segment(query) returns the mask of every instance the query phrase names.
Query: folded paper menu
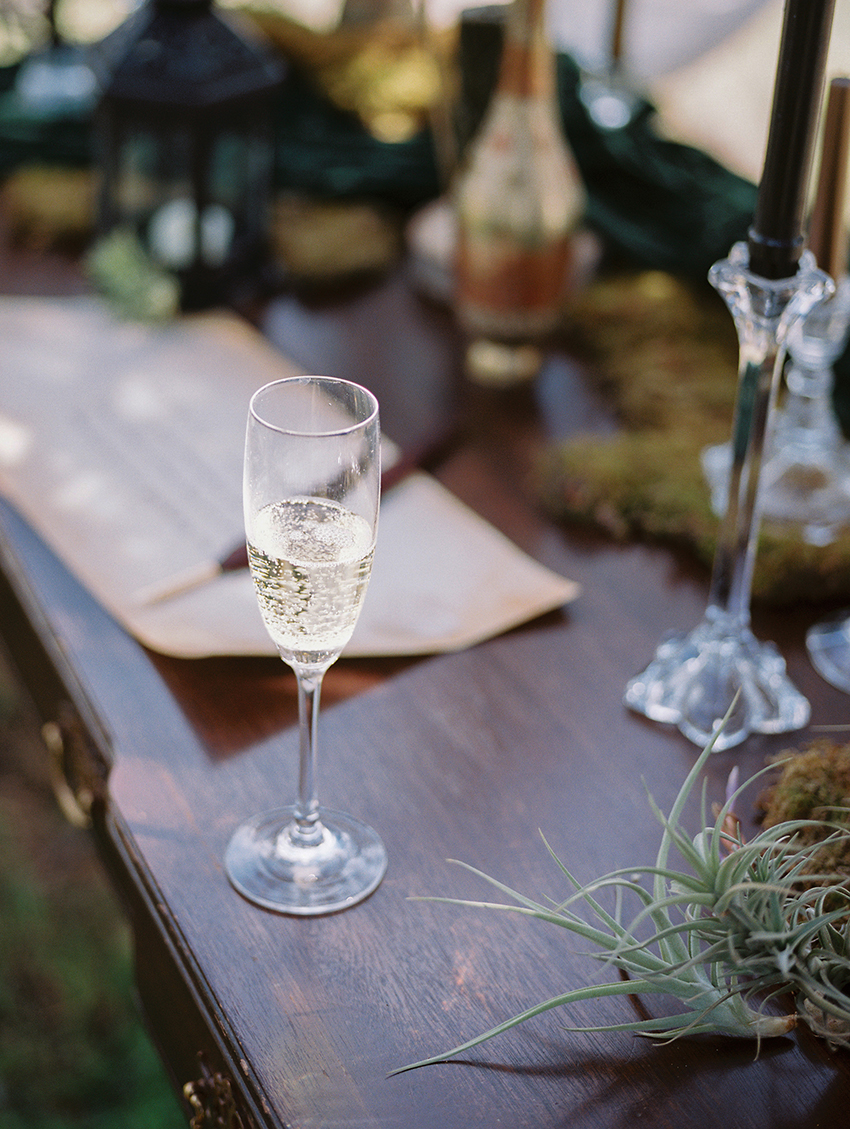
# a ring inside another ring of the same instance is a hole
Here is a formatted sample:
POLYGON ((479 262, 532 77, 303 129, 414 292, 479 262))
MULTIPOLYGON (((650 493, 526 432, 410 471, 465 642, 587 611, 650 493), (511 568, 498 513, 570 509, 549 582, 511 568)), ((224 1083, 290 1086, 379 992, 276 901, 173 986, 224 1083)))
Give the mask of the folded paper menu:
MULTIPOLYGON (((147 604, 140 595, 202 562, 217 560, 242 537, 241 468, 247 405, 252 392, 266 382, 298 372, 290 362, 238 317, 220 312, 196 315, 155 327, 117 319, 99 300, 0 298, 0 489, 86 586, 136 638, 154 650, 181 657, 275 653, 260 618, 248 570, 227 573, 171 599, 147 604)), ((532 560, 427 475, 417 472, 390 490, 383 498, 373 578, 348 656, 413 655, 461 649, 560 606, 576 596, 576 585, 532 560)))

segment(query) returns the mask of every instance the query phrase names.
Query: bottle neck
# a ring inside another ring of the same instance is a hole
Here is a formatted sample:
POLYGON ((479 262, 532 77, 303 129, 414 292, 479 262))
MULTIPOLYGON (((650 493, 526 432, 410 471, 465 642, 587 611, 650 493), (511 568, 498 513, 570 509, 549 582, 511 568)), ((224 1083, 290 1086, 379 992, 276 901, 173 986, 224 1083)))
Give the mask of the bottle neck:
POLYGON ((512 0, 505 24, 504 41, 497 85, 498 92, 526 98, 552 98, 555 93, 555 76, 554 57, 545 22, 546 0, 512 0))

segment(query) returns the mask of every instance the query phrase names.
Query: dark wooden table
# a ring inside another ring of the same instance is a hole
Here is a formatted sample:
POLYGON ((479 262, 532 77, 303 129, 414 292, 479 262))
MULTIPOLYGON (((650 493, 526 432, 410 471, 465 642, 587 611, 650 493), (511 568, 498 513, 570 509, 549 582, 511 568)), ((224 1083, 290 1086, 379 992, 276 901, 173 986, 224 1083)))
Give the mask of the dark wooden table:
MULTIPOLYGON (((626 999, 587 1004, 570 1014, 550 1013, 451 1063, 388 1078, 391 1069, 454 1045, 534 1003, 606 973, 560 930, 518 917, 409 900, 413 894, 488 897, 491 891, 445 860, 462 859, 537 897, 561 897, 565 888, 538 831, 581 878, 654 858, 660 832, 647 804, 644 782, 663 809, 672 801, 697 752, 681 735, 629 713, 621 704, 625 681, 648 660, 663 632, 696 624, 704 610, 708 577, 665 549, 622 544, 548 523, 536 507, 528 473, 542 441, 581 428, 613 425, 566 355, 554 355, 534 390, 493 394, 464 385, 450 316, 416 297, 403 269, 374 287, 320 306, 281 297, 259 315, 262 329, 305 369, 357 378, 378 392, 386 431, 408 448, 426 445, 447 426, 455 438, 433 469, 441 481, 538 560, 582 583, 582 596, 568 608, 463 653, 414 661, 340 661, 327 676, 323 715, 321 797, 370 820, 388 844, 389 871, 377 893, 357 908, 331 917, 301 920, 265 913, 244 902, 227 883, 221 861, 230 833, 244 817, 292 796, 295 776, 294 679, 276 659, 179 661, 148 653, 120 629, 6 504, 2 506, 1 630, 47 720, 57 723, 66 772, 92 823, 107 865, 126 902, 136 938, 138 984, 144 1010, 189 1113, 237 1110, 243 1125, 310 1128, 340 1125, 412 1129, 669 1126, 812 1129, 845 1124, 850 1096, 850 1056, 832 1053, 805 1031, 761 1046, 713 1038, 660 1047, 626 1034, 573 1034, 562 1025, 617 1022, 633 1015, 626 999)), ((804 631, 822 607, 755 617, 756 632, 780 644, 796 683, 813 701, 813 726, 850 722, 850 700, 816 676, 803 651, 804 631)), ((73 268, 57 261, 37 264, 7 251, 1 263, 9 292, 68 292, 84 286, 73 268)), ((709 794, 720 799, 732 765, 751 773, 773 752, 812 737, 813 729, 780 738, 758 737, 711 760, 709 794)))

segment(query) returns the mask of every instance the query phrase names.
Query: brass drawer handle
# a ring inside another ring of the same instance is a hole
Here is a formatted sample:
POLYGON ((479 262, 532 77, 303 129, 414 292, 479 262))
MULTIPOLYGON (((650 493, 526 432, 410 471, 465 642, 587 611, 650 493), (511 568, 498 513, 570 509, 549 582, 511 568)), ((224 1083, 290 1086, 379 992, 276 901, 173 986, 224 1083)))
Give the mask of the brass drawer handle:
POLYGON ((82 830, 91 827, 91 795, 83 792, 75 792, 68 783, 65 766, 65 744, 59 724, 55 722, 47 722, 42 727, 42 735, 48 754, 48 765, 50 781, 56 801, 62 813, 71 825, 82 830))
POLYGON ((218 1072, 209 1073, 205 1071, 203 1077, 195 1081, 186 1083, 183 1088, 183 1094, 193 1113, 190 1123, 190 1129, 245 1129, 243 1121, 237 1110, 230 1081, 225 1076, 218 1072))
POLYGON ((74 827, 87 828, 92 825, 92 812, 96 801, 106 801, 108 771, 78 715, 69 702, 60 704, 57 720, 45 723, 42 727, 42 736, 47 750, 50 779, 56 800, 63 814, 74 827))

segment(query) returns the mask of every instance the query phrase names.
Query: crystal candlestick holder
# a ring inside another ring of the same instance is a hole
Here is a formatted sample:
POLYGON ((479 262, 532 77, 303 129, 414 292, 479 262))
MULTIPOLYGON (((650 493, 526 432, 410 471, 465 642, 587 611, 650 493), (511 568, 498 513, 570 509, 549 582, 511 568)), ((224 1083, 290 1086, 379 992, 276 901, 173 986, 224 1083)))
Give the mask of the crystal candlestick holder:
POLYGON ((759 521, 759 486, 768 422, 772 411, 789 332, 833 287, 830 277, 817 269, 812 254, 804 251, 794 277, 769 281, 749 271, 747 245, 739 242, 710 272, 709 281, 722 295, 732 315, 739 340, 738 386, 733 425, 727 500, 718 535, 707 608, 702 622, 691 632, 664 638, 647 668, 628 682, 624 701, 628 707, 656 721, 676 725, 687 738, 701 746, 709 741, 737 695, 736 705, 714 747, 717 751, 737 745, 752 732, 779 733, 803 727, 810 717, 810 704, 788 679, 783 660, 774 644, 757 640, 750 627, 750 597, 759 521))
MULTIPOLYGON (((807 543, 822 546, 830 543, 850 526, 850 446, 841 432, 832 407, 833 365, 844 350, 850 326, 850 281, 845 278, 839 283, 833 297, 818 304, 805 318, 800 319, 790 327, 787 345, 790 363, 786 368, 786 391, 783 403, 775 411, 767 439, 760 486, 761 517, 797 527, 807 543)), ((707 448, 702 457, 704 472, 711 490, 713 508, 720 515, 726 502, 732 446, 723 444, 707 448)))

